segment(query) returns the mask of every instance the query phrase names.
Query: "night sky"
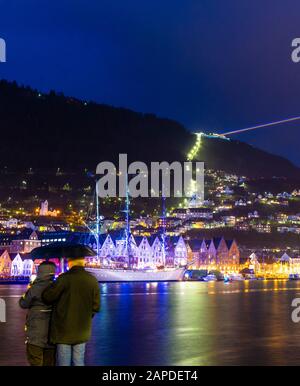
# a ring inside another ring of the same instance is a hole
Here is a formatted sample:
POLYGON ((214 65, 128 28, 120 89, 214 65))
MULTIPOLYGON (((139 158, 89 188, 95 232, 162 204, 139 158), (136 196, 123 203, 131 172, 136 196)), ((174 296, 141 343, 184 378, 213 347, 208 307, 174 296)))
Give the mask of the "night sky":
MULTIPOLYGON (((300 63, 293 63, 291 59, 291 41, 300 35, 300 0, 50 0, 0 0, 0 37, 7 41, 7 63, 0 63, 0 77, 35 87, 43 91, 54 89, 65 94, 144 112, 151 112, 180 121, 191 131, 200 128, 210 131, 218 131, 241 128, 274 120, 300 115, 300 63)), ((275 153, 284 155, 300 166, 300 121, 275 128, 268 128, 235 137, 275 153)))

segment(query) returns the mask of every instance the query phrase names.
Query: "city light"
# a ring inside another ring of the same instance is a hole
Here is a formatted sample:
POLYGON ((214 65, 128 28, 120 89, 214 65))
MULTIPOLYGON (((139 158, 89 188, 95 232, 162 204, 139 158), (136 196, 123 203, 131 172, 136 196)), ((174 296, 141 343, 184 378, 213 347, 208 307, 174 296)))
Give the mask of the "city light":
POLYGON ((200 133, 195 133, 196 138, 195 143, 192 148, 189 152, 187 156, 187 160, 190 161, 194 160, 195 158, 198 154, 200 150, 201 146, 201 138, 203 134, 202 132, 198 132, 200 133))

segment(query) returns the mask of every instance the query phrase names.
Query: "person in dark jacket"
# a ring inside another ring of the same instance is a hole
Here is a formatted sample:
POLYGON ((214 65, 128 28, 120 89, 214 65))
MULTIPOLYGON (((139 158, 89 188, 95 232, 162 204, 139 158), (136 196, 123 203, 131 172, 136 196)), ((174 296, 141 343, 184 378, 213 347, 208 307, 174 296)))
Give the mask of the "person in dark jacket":
POLYGON ((100 309, 100 296, 99 285, 95 277, 84 270, 84 258, 79 259, 68 259, 69 271, 59 276, 57 280, 49 287, 44 291, 42 297, 44 302, 49 305, 53 305, 53 310, 50 331, 50 339, 51 343, 57 345, 57 366, 84 366, 85 346, 91 335, 92 318, 100 309))
POLYGON ((26 347, 28 363, 32 366, 54 366, 56 354, 54 345, 49 344, 49 329, 52 307, 43 303, 42 298, 42 293, 53 281, 55 275, 56 267, 54 263, 50 262, 44 262, 39 265, 36 279, 21 298, 19 302, 20 307, 24 309, 28 309, 25 328, 26 334, 26 347))

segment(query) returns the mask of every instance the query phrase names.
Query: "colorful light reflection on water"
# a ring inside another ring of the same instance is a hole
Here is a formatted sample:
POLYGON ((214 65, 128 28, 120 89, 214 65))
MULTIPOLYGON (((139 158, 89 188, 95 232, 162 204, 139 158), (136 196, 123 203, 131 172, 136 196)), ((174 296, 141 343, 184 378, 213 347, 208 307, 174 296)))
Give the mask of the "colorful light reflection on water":
MULTIPOLYGON (((216 283, 189 282, 167 283, 127 283, 101 284, 102 302, 101 313, 94 318, 92 341, 88 344, 87 363, 93 365, 242 365, 264 364, 284 365, 300 363, 300 324, 293 323, 291 319, 291 301, 296 297, 300 297, 300 282, 274 281, 252 281, 254 282, 216 283)), ((24 287, 1 285, 0 296, 6 300, 8 322, 0 325, 0 364, 26 364, 23 339, 23 326, 25 313, 17 307, 18 298, 24 287)))

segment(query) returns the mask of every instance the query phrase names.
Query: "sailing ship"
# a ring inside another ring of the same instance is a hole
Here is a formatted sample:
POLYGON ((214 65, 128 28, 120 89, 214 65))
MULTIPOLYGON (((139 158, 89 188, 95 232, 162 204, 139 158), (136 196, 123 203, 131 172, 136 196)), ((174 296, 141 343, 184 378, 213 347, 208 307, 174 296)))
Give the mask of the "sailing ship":
POLYGON ((124 269, 94 268, 86 268, 87 271, 94 275, 99 282, 159 282, 174 281, 178 281, 182 280, 185 270, 184 266, 180 268, 166 269, 161 270, 131 269, 124 269))
POLYGON ((166 223, 165 198, 163 197, 162 231, 160 237, 162 256, 162 265, 158 267, 152 266, 145 266, 142 268, 138 268, 136 253, 136 245, 130 229, 130 205, 128 189, 126 189, 127 193, 126 198, 126 206, 124 211, 125 215, 125 221, 126 225, 124 230, 122 239, 118 241, 117 256, 113 256, 112 262, 119 261, 123 264, 111 264, 108 259, 103 259, 100 255, 100 221, 99 200, 96 187, 96 225, 94 233, 97 249, 97 266, 86 267, 87 271, 94 275, 99 282, 153 282, 176 281, 182 280, 186 269, 186 266, 168 266, 167 261, 166 234, 166 223))

